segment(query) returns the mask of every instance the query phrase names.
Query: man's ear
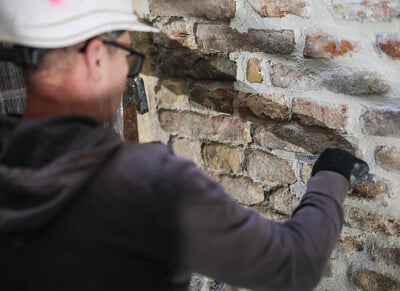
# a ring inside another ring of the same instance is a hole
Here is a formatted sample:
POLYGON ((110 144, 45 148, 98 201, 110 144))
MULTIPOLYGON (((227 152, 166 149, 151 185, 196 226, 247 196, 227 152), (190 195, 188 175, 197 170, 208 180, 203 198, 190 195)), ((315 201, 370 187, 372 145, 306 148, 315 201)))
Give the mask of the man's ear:
POLYGON ((84 58, 85 58, 86 65, 88 70, 89 76, 95 80, 99 80, 103 77, 104 73, 104 55, 106 51, 104 50, 106 50, 100 38, 96 38, 89 42, 89 43, 86 49, 84 58))

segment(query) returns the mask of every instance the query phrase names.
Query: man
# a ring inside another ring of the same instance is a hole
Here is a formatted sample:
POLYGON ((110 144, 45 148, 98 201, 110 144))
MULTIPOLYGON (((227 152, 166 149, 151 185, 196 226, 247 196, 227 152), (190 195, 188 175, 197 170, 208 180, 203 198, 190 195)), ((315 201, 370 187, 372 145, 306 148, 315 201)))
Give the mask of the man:
POLYGON ((0 122, 0 280, 1 290, 187 290, 191 272, 197 272, 231 284, 255 290, 312 290, 319 281, 340 233, 343 222, 342 203, 351 182, 369 172, 366 164, 349 153, 338 149, 327 149, 317 161, 303 199, 289 220, 283 224, 266 220, 253 211, 244 209, 225 194, 222 188, 205 175, 191 162, 174 156, 165 146, 156 144, 121 144, 117 136, 101 125, 114 119, 127 78, 139 75, 143 56, 130 48, 129 30, 149 31, 153 29, 140 23, 132 12, 134 8, 130 0, 47 0, 0 0, 0 57, 23 66, 27 93, 27 106, 24 116, 3 116, 0 122))

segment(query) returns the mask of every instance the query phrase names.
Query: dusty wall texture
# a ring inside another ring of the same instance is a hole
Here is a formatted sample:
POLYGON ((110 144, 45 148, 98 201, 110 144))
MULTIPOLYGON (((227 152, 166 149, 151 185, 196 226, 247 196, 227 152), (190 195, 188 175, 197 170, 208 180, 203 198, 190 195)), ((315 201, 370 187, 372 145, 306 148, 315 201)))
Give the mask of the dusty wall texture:
POLYGON ((345 203, 345 226, 329 267, 317 290, 400 290, 400 2, 396 0, 323 0, 153 0, 144 5, 143 15, 163 32, 157 35, 133 34, 135 47, 150 56, 145 68, 144 76, 150 100, 151 112, 139 118, 139 133, 141 142, 158 140, 171 145, 177 154, 193 160, 216 180, 222 183, 230 194, 241 203, 257 210, 268 218, 283 220, 288 217, 303 193, 315 158, 324 148, 336 146, 350 150, 367 161, 377 176, 376 184, 361 184, 350 193, 345 203))

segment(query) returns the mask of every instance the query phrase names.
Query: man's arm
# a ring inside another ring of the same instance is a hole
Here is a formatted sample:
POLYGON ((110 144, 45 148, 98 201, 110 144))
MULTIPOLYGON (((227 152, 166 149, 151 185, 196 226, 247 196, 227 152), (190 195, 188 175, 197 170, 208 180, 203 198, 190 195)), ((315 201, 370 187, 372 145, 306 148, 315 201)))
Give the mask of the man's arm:
POLYGON ((166 167, 171 178, 163 187, 169 197, 175 201, 175 222, 178 229, 179 257, 178 267, 185 271, 197 272, 231 284, 256 290, 310 290, 316 286, 322 275, 340 233, 343 222, 342 202, 349 186, 348 180, 342 175, 332 171, 320 170, 310 179, 306 193, 290 219, 283 224, 264 219, 258 213, 244 208, 225 194, 221 186, 211 180, 192 164, 177 158, 171 158, 166 167))

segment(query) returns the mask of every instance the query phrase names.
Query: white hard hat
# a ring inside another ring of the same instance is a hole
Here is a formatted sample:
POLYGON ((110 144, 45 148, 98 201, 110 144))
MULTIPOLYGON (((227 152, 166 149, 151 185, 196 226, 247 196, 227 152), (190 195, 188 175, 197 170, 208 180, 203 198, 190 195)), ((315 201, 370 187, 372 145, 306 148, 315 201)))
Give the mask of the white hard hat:
POLYGON ((103 33, 117 30, 140 31, 155 32, 158 30, 140 22, 134 11, 135 7, 135 1, 131 0, 0 0, 0 42, 29 47, 34 48, 44 48, 48 49, 65 47, 73 45, 103 33))

